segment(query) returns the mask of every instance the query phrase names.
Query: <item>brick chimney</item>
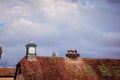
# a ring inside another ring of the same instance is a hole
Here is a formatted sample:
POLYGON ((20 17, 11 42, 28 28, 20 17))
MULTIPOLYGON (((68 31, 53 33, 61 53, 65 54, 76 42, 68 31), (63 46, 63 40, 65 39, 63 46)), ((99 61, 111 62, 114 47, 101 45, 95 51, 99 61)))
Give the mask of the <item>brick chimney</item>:
POLYGON ((76 58, 80 56, 80 54, 76 52, 78 51, 75 49, 69 49, 67 50, 68 54, 67 52, 66 57, 72 58, 76 58))
POLYGON ((0 58, 1 60, 2 48, 2 47, 0 47, 0 58))

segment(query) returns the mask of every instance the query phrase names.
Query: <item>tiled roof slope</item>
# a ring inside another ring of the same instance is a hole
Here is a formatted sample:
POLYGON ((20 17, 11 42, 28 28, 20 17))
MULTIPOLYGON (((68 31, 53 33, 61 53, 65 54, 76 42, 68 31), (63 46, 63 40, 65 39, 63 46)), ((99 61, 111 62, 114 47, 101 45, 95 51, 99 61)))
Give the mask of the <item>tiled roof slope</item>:
POLYGON ((15 68, 0 68, 0 77, 14 77, 15 73, 15 68))
POLYGON ((23 75, 25 79, 26 80, 120 80, 120 60, 118 59, 96 59, 80 58, 75 58, 75 59, 60 57, 37 57, 38 61, 27 61, 26 57, 25 59, 24 57, 18 64, 18 68, 19 66, 21 71, 20 71, 23 75))

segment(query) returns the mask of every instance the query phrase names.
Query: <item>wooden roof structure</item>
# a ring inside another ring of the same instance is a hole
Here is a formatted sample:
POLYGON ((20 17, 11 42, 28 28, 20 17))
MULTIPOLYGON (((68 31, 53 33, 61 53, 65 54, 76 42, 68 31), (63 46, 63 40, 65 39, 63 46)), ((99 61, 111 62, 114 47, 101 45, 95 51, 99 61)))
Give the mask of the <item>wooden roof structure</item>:
POLYGON ((37 56, 37 61, 28 61, 26 57, 23 58, 17 65, 15 76, 14 80, 18 80, 16 79, 19 74, 22 74, 24 78, 24 80, 120 80, 120 59, 103 59, 85 58, 77 58, 59 57, 45 57, 39 56, 38 58, 37 56))

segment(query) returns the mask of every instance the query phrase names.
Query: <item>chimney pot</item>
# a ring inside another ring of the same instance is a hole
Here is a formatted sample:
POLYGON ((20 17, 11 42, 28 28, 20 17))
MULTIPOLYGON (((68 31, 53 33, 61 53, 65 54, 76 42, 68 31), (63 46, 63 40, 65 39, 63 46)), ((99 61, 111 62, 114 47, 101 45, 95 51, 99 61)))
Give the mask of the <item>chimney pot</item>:
POLYGON ((77 50, 75 49, 67 49, 68 54, 67 52, 66 57, 72 58, 76 58, 80 56, 77 52, 77 50))

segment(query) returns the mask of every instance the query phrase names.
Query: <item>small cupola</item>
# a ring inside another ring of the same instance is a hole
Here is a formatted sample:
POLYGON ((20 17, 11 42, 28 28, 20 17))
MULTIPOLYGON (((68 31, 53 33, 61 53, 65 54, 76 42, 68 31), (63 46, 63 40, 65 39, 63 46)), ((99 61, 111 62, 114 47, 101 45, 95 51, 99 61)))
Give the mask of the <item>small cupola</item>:
POLYGON ((36 44, 32 42, 32 40, 30 40, 30 41, 26 46, 26 56, 29 61, 35 61, 36 59, 37 54, 36 53, 36 47, 37 45, 36 44))
POLYGON ((68 54, 67 52, 66 57, 71 58, 76 58, 80 56, 80 54, 76 52, 78 51, 75 49, 69 49, 67 50, 68 54))

